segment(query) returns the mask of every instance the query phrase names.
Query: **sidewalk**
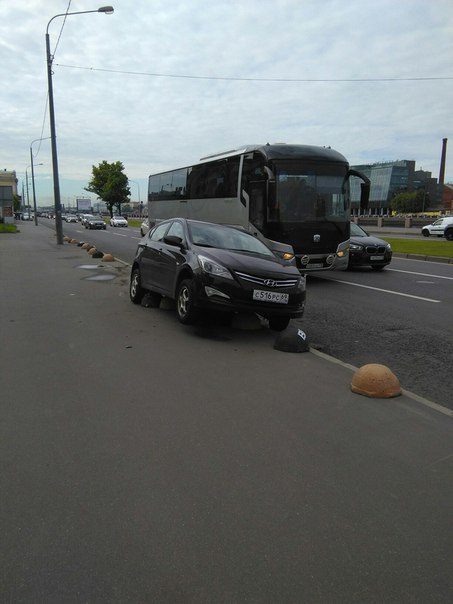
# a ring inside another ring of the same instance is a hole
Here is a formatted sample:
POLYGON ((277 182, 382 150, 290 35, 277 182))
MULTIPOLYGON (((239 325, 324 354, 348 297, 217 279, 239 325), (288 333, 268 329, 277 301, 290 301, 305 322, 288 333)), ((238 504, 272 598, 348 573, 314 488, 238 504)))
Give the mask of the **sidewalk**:
POLYGON ((16 602, 108 602, 211 603, 262 602, 377 603, 447 602, 453 599, 452 551, 452 414, 406 392, 394 399, 371 399, 350 392, 354 369, 314 352, 291 354, 274 350, 270 330, 252 331, 183 327, 172 312, 133 306, 128 299, 129 269, 119 262, 102 263, 74 244, 57 245, 52 229, 21 222, 19 235, 0 235, 0 318, 1 336, 0 475, 2 526, 0 601, 16 602))

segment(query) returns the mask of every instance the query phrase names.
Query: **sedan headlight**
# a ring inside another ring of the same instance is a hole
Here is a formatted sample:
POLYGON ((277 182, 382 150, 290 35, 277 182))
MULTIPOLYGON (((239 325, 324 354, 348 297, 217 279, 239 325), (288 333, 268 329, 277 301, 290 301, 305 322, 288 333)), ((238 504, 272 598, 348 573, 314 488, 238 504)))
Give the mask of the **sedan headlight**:
POLYGON ((216 277, 220 277, 228 279, 233 279, 233 277, 228 269, 224 267, 215 261, 203 255, 199 255, 198 260, 201 268, 205 272, 216 277))
POLYGON ((355 251, 362 251, 364 249, 363 246, 357 244, 351 243, 350 244, 350 250, 355 251))
POLYGON ((387 251, 392 251, 391 245, 388 243, 387 246, 387 251))

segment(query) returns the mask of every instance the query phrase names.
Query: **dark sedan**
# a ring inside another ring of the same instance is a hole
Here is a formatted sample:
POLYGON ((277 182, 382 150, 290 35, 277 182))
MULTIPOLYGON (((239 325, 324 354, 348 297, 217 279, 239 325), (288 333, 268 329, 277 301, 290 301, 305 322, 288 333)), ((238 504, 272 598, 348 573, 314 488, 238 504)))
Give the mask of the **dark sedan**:
POLYGON ((102 218, 96 217, 92 215, 85 215, 84 221, 83 225, 84 223, 85 228, 90 229, 101 229, 105 230, 106 228, 106 224, 104 220, 102 218))
POLYGON ((132 302, 139 304, 146 293, 152 306, 158 306, 162 296, 176 300, 177 315, 180 322, 186 324, 194 323, 199 317, 202 309, 216 310, 225 313, 244 312, 254 312, 269 319, 270 328, 280 331, 286 328, 291 318, 302 317, 305 303, 305 277, 298 272, 293 260, 280 259, 263 243, 250 233, 237 228, 178 218, 158 223, 140 242, 131 269, 130 296, 132 302))
POLYGON ((391 262, 392 256, 392 250, 390 244, 385 241, 370 235, 363 229, 355 223, 351 223, 349 261, 348 268, 359 266, 370 266, 375 270, 381 270, 391 262))

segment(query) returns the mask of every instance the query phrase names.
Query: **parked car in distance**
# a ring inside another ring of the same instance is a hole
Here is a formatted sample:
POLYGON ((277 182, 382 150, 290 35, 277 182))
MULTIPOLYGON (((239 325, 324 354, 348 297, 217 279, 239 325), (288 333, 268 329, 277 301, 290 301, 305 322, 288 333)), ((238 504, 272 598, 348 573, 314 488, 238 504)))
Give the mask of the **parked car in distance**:
POLYGON ((67 214, 65 218, 66 222, 70 223, 74 222, 77 223, 78 221, 78 217, 74 214, 67 214))
POLYGON ((80 214, 79 219, 82 225, 85 225, 85 221, 87 217, 92 216, 91 214, 80 214))
POLYGON ((140 232, 142 237, 146 235, 147 232, 148 234, 149 228, 149 221, 147 217, 142 223, 140 227, 140 232))
POLYGON ((453 216, 446 216, 434 221, 433 223, 423 226, 421 232, 423 236, 428 237, 431 235, 435 235, 439 237, 446 237, 448 241, 453 241, 453 216))
POLYGON ((351 223, 348 269, 357 266, 370 266, 375 270, 381 270, 391 262, 392 256, 392 252, 391 245, 385 241, 376 237, 370 235, 363 229, 355 223, 351 223))
POLYGON ((127 227, 128 223, 127 219, 122 216, 113 216, 110 220, 110 226, 115 227, 127 227))
POLYGON ((86 229, 106 229, 106 224, 102 218, 96 217, 93 215, 84 215, 84 219, 83 223, 86 229))
POLYGON ((139 243, 132 266, 130 282, 130 298, 133 303, 139 304, 147 292, 150 305, 158 307, 161 297, 167 297, 176 301, 176 310, 179 321, 184 324, 195 323, 200 316, 202 309, 214 310, 223 313, 254 312, 268 319, 270 328, 279 331, 286 328, 291 318, 303 317, 306 291, 306 277, 300 274, 293 260, 284 260, 278 257, 263 243, 250 233, 233 227, 179 218, 158 222, 139 243))

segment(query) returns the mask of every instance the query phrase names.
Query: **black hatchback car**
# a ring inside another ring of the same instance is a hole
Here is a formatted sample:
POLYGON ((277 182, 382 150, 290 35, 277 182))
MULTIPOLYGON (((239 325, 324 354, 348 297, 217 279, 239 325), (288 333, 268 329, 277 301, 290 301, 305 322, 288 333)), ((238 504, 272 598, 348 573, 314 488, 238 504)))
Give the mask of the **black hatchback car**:
POLYGON ((132 302, 139 304, 145 294, 149 294, 150 305, 158 306, 163 296, 176 300, 176 308, 179 321, 184 324, 194 323, 199 317, 201 309, 217 310, 224 313, 243 312, 254 312, 268 319, 270 328, 279 331, 285 329, 291 318, 302 317, 305 303, 305 277, 298 272, 293 260, 285 260, 275 255, 272 250, 250 233, 234 227, 177 218, 158 223, 139 243, 131 271, 130 296, 132 302))
POLYGON ((349 254, 349 261, 348 268, 359 266, 370 266, 375 270, 381 270, 391 262, 392 256, 392 250, 390 244, 385 241, 370 235, 363 229, 355 223, 351 223, 349 254))

